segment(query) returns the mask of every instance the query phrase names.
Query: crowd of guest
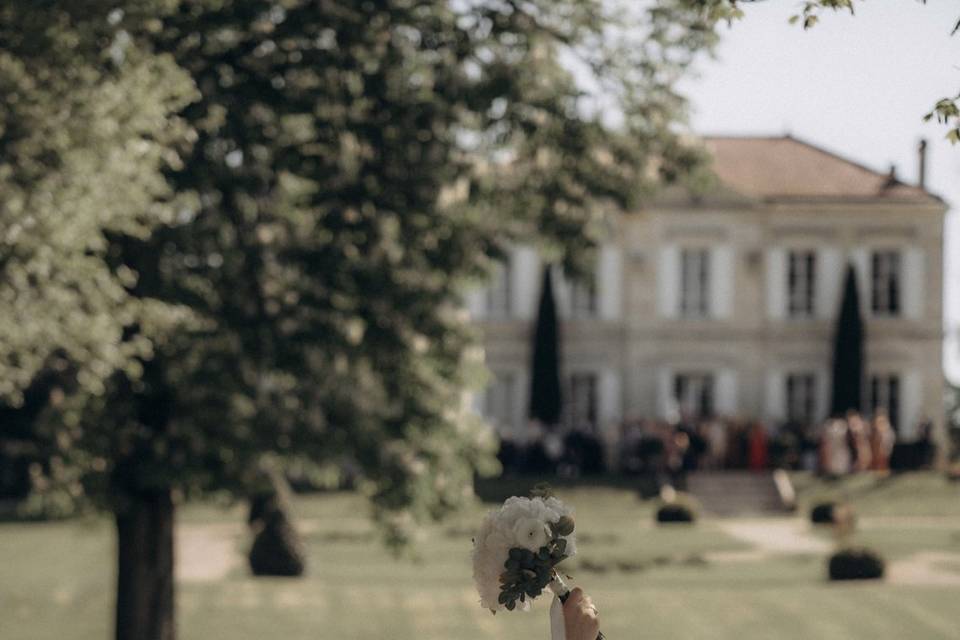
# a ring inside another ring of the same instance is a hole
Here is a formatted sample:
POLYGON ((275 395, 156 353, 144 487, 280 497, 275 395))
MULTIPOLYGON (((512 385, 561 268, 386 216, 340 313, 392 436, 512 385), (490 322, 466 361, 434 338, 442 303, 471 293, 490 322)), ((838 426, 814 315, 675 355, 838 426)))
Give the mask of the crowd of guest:
POLYGON ((916 439, 898 444, 896 432, 884 411, 878 410, 868 418, 852 411, 842 418, 829 419, 818 425, 791 424, 771 425, 762 421, 723 418, 681 419, 674 423, 659 420, 641 419, 622 423, 618 432, 605 431, 606 439, 595 430, 585 428, 563 431, 541 429, 523 443, 505 439, 501 444, 500 459, 506 473, 532 474, 587 475, 613 471, 631 475, 642 475, 681 486, 687 474, 694 471, 743 470, 758 472, 776 468, 808 471, 835 477, 857 472, 929 468, 933 464, 935 449, 929 422, 919 426, 916 439))
POLYGON ((897 446, 897 435, 885 412, 879 409, 868 419, 856 412, 849 412, 845 417, 830 419, 819 425, 785 424, 773 427, 765 422, 715 418, 696 420, 685 419, 672 424, 663 421, 641 420, 623 423, 619 437, 620 469, 627 473, 652 473, 671 476, 697 470, 742 470, 761 471, 773 468, 805 470, 833 476, 865 471, 888 472, 892 463, 899 469, 929 467, 933 462, 935 447, 929 422, 919 426, 917 440, 897 446))
POLYGON ((820 468, 825 475, 840 476, 853 472, 872 471, 889 472, 889 462, 896 440, 896 435, 885 412, 879 410, 869 422, 856 412, 849 412, 845 419, 837 418, 828 420, 823 427, 820 439, 820 468))

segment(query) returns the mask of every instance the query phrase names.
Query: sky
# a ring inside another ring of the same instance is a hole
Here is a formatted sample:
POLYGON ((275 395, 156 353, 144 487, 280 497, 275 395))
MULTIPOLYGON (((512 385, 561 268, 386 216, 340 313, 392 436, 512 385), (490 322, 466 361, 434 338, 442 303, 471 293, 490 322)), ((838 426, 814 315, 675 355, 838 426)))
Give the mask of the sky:
POLYGON ((922 118, 938 99, 960 92, 960 32, 951 37, 950 32, 960 16, 960 2, 953 0, 871 0, 856 3, 856 15, 825 13, 816 27, 806 31, 787 22, 800 4, 793 0, 771 0, 743 4, 745 18, 721 29, 722 40, 713 60, 700 60, 697 77, 685 81, 681 88, 691 101, 693 130, 702 134, 794 135, 885 173, 895 163, 899 179, 912 183, 917 179, 917 143, 922 138, 928 139, 927 188, 951 205, 946 222, 944 293, 945 329, 944 364, 948 379, 960 384, 960 145, 951 145, 944 137, 947 128, 933 121, 925 123, 922 118))

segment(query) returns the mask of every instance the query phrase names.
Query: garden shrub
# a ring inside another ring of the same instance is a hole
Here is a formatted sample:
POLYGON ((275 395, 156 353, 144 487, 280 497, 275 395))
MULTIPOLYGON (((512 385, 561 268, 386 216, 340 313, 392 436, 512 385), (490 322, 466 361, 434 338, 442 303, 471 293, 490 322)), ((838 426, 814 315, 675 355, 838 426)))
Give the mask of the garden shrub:
POLYGON ((283 476, 275 470, 262 469, 258 474, 254 490, 250 498, 250 510, 248 522, 255 534, 254 541, 248 557, 251 569, 254 575, 263 576, 298 576, 303 574, 305 567, 305 555, 302 542, 293 526, 290 515, 289 489, 283 476))
POLYGON ((834 509, 837 503, 830 501, 827 502, 819 503, 812 508, 810 516, 811 522, 814 524, 834 524, 834 509))
POLYGON ((302 543, 284 511, 274 510, 266 516, 261 529, 256 535, 249 556, 250 567, 255 576, 301 576, 305 568, 305 558, 302 543))
POLYGON ((657 523, 693 523, 696 519, 696 513, 694 508, 689 502, 681 501, 665 503, 657 509, 656 516, 657 523))
POLYGON ((819 525, 825 524, 832 525, 839 527, 846 533, 852 532, 856 525, 856 514, 852 505, 845 503, 825 502, 816 505, 811 511, 810 518, 812 523, 819 525))
POLYGON ((882 557, 875 551, 865 548, 848 548, 836 552, 830 557, 828 566, 829 578, 834 581, 845 580, 856 580, 881 579, 885 571, 885 563, 882 557))

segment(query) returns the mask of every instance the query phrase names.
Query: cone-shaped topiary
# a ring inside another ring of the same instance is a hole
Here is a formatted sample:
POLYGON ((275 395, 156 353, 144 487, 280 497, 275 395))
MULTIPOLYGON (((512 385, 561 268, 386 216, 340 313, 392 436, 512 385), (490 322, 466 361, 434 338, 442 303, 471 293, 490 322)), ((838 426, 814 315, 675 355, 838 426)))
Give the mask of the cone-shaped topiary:
POLYGON ((656 521, 659 523, 693 523, 696 519, 696 514, 693 508, 687 504, 674 502, 662 505, 656 512, 656 521))
POLYGON ((546 265, 543 270, 541 294, 533 339, 531 390, 529 409, 529 418, 549 426, 556 425, 561 418, 562 402, 560 379, 559 344, 559 330, 553 291, 550 265, 546 265))
POLYGON ((834 345, 832 371, 831 415, 840 416, 851 410, 860 411, 862 407, 864 376, 865 328, 861 312, 855 268, 852 264, 847 268, 842 299, 834 336, 834 345))
POLYGON ((831 501, 817 504, 811 510, 810 519, 813 524, 833 524, 833 512, 835 505, 837 504, 831 501))
POLYGON ((249 555, 250 568, 255 576, 301 576, 305 569, 305 558, 300 538, 282 510, 273 510, 266 516, 263 526, 257 534, 249 555))
POLYGON ((842 580, 854 580, 881 579, 885 571, 885 563, 882 557, 875 551, 865 548, 850 548, 838 551, 830 557, 828 565, 829 579, 837 581, 842 580))
POLYGON ((255 539, 249 555, 250 568, 255 576, 301 576, 305 569, 305 555, 302 543, 288 515, 290 511, 289 492, 283 477, 274 470, 262 470, 259 475, 257 487, 251 499, 251 506, 248 521, 255 532, 255 539))

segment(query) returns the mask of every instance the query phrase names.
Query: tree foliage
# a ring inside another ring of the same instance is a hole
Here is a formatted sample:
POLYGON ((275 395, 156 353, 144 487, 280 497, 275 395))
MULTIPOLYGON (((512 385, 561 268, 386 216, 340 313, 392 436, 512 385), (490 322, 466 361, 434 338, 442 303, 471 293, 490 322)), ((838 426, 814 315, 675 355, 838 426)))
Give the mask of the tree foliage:
MULTIPOLYGON (((464 407, 473 338, 460 305, 465 285, 482 277, 511 240, 539 241, 576 271, 604 230, 602 211, 631 204, 661 181, 678 179, 698 166, 703 156, 682 134, 683 101, 672 88, 696 52, 714 43, 713 15, 672 1, 659 3, 648 15, 595 1, 414 3, 197 0, 146 11, 138 4, 110 15, 125 39, 129 59, 176 65, 171 74, 187 73, 199 94, 175 114, 193 133, 192 144, 174 142, 164 184, 138 191, 165 199, 167 187, 185 199, 150 235, 111 227, 105 273, 128 274, 124 293, 141 303, 191 311, 171 330, 153 333, 141 322, 115 316, 127 328, 125 345, 149 341, 151 356, 140 359, 141 369, 112 374, 104 394, 79 394, 44 431, 72 493, 117 499, 169 485, 188 493, 241 488, 258 458, 270 453, 357 468, 392 542, 401 542, 411 524, 443 515, 469 495, 473 472, 492 468, 490 433, 464 407)), ((153 210, 153 201, 125 210, 153 210)), ((127 105, 144 101, 131 92, 127 105)))
POLYGON ((105 262, 105 230, 143 236, 173 213, 173 194, 159 169, 180 162, 170 145, 187 133, 174 114, 195 96, 191 83, 169 57, 145 54, 129 44, 129 36, 107 17, 106 3, 76 3, 69 11, 49 3, 5 3, 0 10, 0 233, 0 401, 19 406, 23 393, 41 370, 69 359, 83 388, 98 393, 104 381, 117 367, 136 367, 134 357, 148 355, 150 346, 146 340, 122 340, 123 327, 148 314, 155 324, 164 318, 159 309, 131 297, 125 289, 136 277, 130 270, 112 271, 105 262))

